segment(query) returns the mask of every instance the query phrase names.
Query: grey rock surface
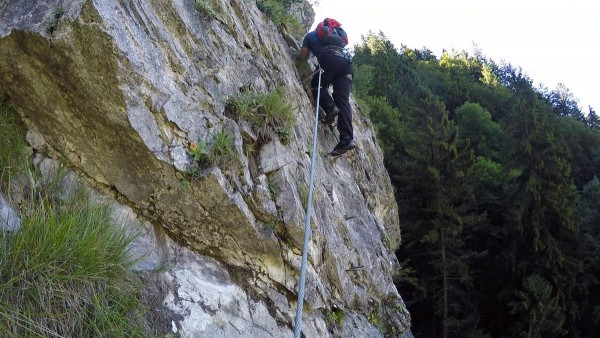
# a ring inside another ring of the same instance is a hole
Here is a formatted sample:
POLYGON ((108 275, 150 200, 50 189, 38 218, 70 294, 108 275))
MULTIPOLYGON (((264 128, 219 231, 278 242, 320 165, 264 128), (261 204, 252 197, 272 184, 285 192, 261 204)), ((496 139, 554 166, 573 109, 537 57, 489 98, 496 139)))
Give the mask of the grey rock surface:
MULTIPOLYGON (((134 251, 146 256, 135 269, 149 276, 148 290, 165 296, 156 306, 164 308, 161 319, 170 330, 186 337, 289 336, 293 325, 302 243, 310 160, 306 147, 311 144, 314 107, 303 87, 288 42, 251 0, 207 0, 217 15, 209 18, 196 10, 193 1, 177 0, 140 1, 96 0, 31 1, 9 0, 0 3, 0 93, 6 94, 30 128, 28 140, 35 151, 66 160, 71 169, 121 205, 116 219, 139 219, 131 225, 145 230, 134 251), (245 122, 232 120, 226 112, 227 100, 245 90, 264 93, 281 86, 286 100, 292 103, 297 121, 286 145, 275 138, 252 152, 247 152, 248 140, 256 137, 245 122), (207 143, 222 129, 232 134, 239 165, 234 168, 211 166, 190 178, 186 171, 195 166, 189 147, 200 140, 207 143)), ((384 336, 392 326, 399 335, 409 332, 410 319, 401 298, 392 282, 399 265, 393 253, 400 241, 400 227, 392 189, 370 121, 354 106, 355 151, 335 161, 325 155, 336 145, 335 134, 322 127, 318 132, 318 153, 310 225, 313 233, 309 244, 304 329, 306 336, 327 337, 338 329, 345 336, 384 336), (324 320, 333 307, 343 310, 349 320, 339 329, 324 320), (380 319, 376 328, 365 318, 376 314, 380 319), (362 271, 347 271, 360 265, 362 271)), ((303 23, 308 26, 314 13, 305 5, 296 8, 303 23)))
POLYGON ((9 204, 7 200, 2 192, 0 192, 0 231, 9 232, 17 230, 20 226, 20 219, 18 215, 15 211, 9 204))

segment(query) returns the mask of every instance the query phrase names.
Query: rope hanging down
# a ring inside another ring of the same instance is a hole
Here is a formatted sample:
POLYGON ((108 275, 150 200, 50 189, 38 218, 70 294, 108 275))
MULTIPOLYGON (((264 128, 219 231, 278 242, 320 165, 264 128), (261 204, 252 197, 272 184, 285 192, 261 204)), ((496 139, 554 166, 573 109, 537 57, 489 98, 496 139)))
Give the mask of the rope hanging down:
POLYGON ((310 169, 308 199, 307 204, 304 228, 304 237, 300 275, 299 287, 297 305, 294 329, 294 338, 300 338, 301 330, 302 310, 303 306, 305 282, 305 277, 307 261, 308 245, 310 237, 310 218, 312 202, 313 185, 314 177, 314 168, 316 155, 317 137, 317 131, 319 119, 319 115, 321 84, 321 76, 323 71, 319 68, 318 92, 316 102, 315 120, 314 127, 310 169))

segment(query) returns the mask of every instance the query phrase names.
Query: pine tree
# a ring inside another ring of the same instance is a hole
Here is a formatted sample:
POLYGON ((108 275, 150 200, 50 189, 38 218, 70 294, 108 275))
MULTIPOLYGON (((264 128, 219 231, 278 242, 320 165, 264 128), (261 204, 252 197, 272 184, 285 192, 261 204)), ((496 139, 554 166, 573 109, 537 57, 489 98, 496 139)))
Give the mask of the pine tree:
POLYGON ((600 330, 600 291, 598 287, 600 283, 600 210, 598 206, 600 205, 600 180, 595 176, 589 183, 585 185, 577 199, 577 205, 576 209, 580 226, 579 244, 579 254, 583 262, 582 272, 577 277, 577 290, 576 294, 578 303, 581 304, 582 310, 575 333, 579 337, 594 337, 600 330))
MULTIPOLYGON (((557 334, 565 331, 577 316, 579 306, 572 300, 572 293, 575 282, 574 278, 581 268, 581 263, 576 256, 577 238, 577 229, 574 220, 574 185, 571 178, 570 168, 561 141, 555 137, 555 125, 554 114, 536 97, 531 85, 531 81, 520 73, 515 72, 512 77, 511 86, 515 99, 514 111, 505 122, 505 128, 511 131, 512 143, 508 152, 512 169, 519 173, 515 178, 515 187, 511 197, 513 207, 505 231, 509 240, 504 254, 508 261, 509 271, 514 286, 524 283, 532 276, 537 275, 549 284, 550 292, 546 300, 548 307, 544 311, 554 317, 544 319, 554 324, 550 327, 533 322, 532 312, 520 317, 520 322, 527 322, 527 327, 536 327, 540 334, 557 334), (570 321, 563 326, 565 320, 570 321)), ((513 299, 513 304, 522 298, 522 294, 507 289, 504 296, 508 299, 513 299)), ((520 326, 518 321, 515 330, 520 326)), ((529 308, 530 312, 536 310, 529 308)))
POLYGON ((600 118, 593 108, 590 105, 588 114, 585 121, 588 126, 593 129, 597 131, 600 131, 600 118))
POLYGON ((399 54, 382 33, 364 40, 355 50, 354 62, 357 70, 356 95, 367 107, 362 111, 373 120, 384 155, 384 161, 396 190, 404 242, 396 255, 414 275, 397 278, 397 285, 411 312, 413 333, 425 337, 461 337, 550 336, 595 337, 600 326, 600 309, 598 287, 600 239, 589 230, 599 223, 594 216, 599 206, 588 188, 582 195, 574 213, 575 188, 580 189, 600 170, 600 140, 598 116, 591 108, 583 124, 568 90, 551 96, 533 87, 529 79, 509 64, 498 65, 482 56, 470 57, 465 53, 447 53, 439 60, 429 51, 412 50, 402 47, 399 54), (473 169, 469 147, 478 155, 473 169))
POLYGON ((436 322, 441 328, 440 337, 453 336, 471 323, 475 305, 470 301, 469 292, 472 280, 465 257, 469 255, 464 250, 463 229, 476 219, 464 211, 467 193, 465 182, 473 165, 473 155, 465 146, 458 143, 457 131, 440 103, 433 101, 426 101, 421 105, 417 119, 413 121, 415 130, 419 130, 407 144, 406 152, 408 157, 404 162, 398 201, 401 211, 401 217, 408 222, 404 236, 406 243, 404 249, 399 252, 400 257, 412 260, 427 293, 425 297, 436 314, 427 325, 434 331, 425 334, 435 336, 436 322))

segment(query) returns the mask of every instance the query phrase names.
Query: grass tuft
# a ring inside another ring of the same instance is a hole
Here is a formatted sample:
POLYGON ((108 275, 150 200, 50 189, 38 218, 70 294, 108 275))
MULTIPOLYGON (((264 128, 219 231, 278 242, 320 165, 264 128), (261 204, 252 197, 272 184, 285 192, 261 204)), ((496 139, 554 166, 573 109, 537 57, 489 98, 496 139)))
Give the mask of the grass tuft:
POLYGON ((234 118, 248 121, 257 135, 258 143, 262 144, 271 140, 277 136, 285 145, 289 142, 295 121, 295 117, 292 111, 292 107, 283 97, 283 89, 279 87, 267 94, 244 92, 237 97, 233 98, 228 101, 228 109, 234 118))
POLYGON ((71 336, 75 337, 102 336, 144 336, 143 313, 142 308, 136 297, 141 287, 141 282, 130 269, 135 261, 129 256, 128 247, 135 237, 110 225, 108 207, 92 203, 83 189, 79 189, 66 198, 56 201, 48 199, 34 201, 21 216, 21 227, 13 233, 0 233, 0 331, 12 336, 71 336))
POLYGON ((28 159, 27 145, 25 139, 25 130, 16 111, 0 100, 0 189, 7 188, 9 180, 23 169, 27 165, 28 159))
POLYGON ((20 196, 20 226, 12 232, 0 231, 0 332, 3 337, 147 337, 144 309, 137 297, 141 288, 141 281, 130 268, 135 262, 130 256, 128 248, 134 237, 121 228, 111 227, 109 206, 93 203, 83 188, 75 189, 69 194, 58 194, 61 180, 65 173, 64 167, 60 166, 50 174, 43 174, 39 166, 32 166, 24 138, 25 133, 14 110, 0 101, 0 189, 20 196))
POLYGON ((304 33, 304 29, 298 19, 289 14, 289 10, 293 2, 297 2, 299 0, 257 0, 257 7, 271 19, 277 28, 286 27, 293 35, 300 35, 304 33))
POLYGON ((302 182, 297 182, 297 190, 302 203, 304 209, 307 209, 308 205, 308 200, 309 188, 307 184, 302 182))
POLYGON ((200 140, 196 143, 192 144, 187 152, 192 156, 198 167, 189 169, 188 173, 192 178, 196 178, 200 175, 200 171, 213 166, 217 166, 223 170, 227 170, 232 168, 239 162, 234 147, 234 136, 221 127, 220 131, 213 135, 211 141, 207 144, 200 140))

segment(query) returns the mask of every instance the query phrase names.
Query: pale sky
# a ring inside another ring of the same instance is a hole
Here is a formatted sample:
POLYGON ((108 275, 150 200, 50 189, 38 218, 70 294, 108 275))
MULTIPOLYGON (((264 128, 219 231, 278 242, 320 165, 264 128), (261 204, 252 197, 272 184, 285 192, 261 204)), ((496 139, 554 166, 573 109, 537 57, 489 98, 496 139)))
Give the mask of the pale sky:
POLYGON ((314 6, 317 22, 327 17, 338 20, 349 35, 349 47, 355 44, 370 30, 377 34, 381 30, 398 49, 402 44, 410 48, 429 48, 439 58, 443 50, 464 50, 472 54, 476 44, 485 56, 499 64, 504 61, 522 69, 532 79, 535 86, 542 84, 552 90, 556 88, 558 83, 563 83, 573 94, 586 115, 590 104, 600 115, 600 0, 582 0, 412 0, 408 1, 386 0, 353 1, 345 0, 318 0, 314 6))

